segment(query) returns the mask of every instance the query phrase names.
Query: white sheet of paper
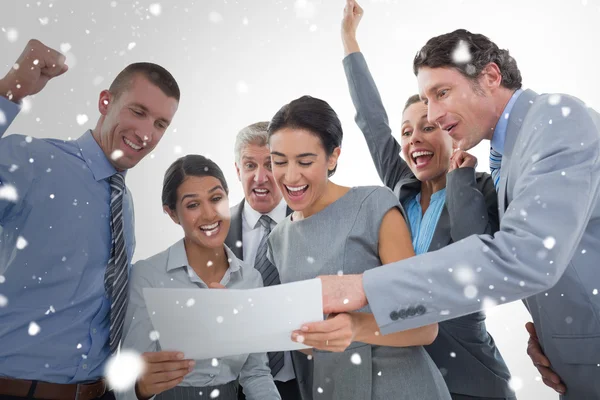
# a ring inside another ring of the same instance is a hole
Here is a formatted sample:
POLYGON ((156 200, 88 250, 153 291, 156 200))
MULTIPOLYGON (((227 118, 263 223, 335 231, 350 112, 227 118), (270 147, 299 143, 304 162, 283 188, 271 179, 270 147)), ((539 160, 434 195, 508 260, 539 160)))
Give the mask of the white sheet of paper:
POLYGON ((322 291, 320 278, 254 289, 241 290, 231 289, 185 289, 145 288, 143 292, 147 308, 154 328, 159 334, 159 342, 162 350, 183 352, 187 359, 204 359, 259 352, 296 350, 308 347, 291 340, 291 332, 301 327, 303 323, 323 320, 322 305, 322 291))

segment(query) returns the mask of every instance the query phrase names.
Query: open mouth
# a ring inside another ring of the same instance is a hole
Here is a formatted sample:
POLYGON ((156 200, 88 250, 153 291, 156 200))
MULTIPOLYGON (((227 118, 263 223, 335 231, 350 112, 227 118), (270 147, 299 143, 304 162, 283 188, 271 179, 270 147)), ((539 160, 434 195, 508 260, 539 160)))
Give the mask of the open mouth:
POLYGON ((298 198, 304 195, 308 189, 309 185, 297 186, 292 186, 284 185, 287 191, 288 195, 292 198, 298 198))
POLYGON ((416 151, 411 154, 412 158, 417 167, 421 167, 426 165, 432 158, 434 154, 433 152, 427 151, 416 151))
POLYGON ((266 197, 270 192, 268 189, 264 188, 256 188, 252 190, 254 191, 253 192, 257 197, 262 198, 266 197))
POLYGON ((221 221, 218 221, 214 223, 209 225, 202 225, 199 227, 200 231, 204 233, 207 236, 211 236, 215 235, 220 231, 221 225, 221 221))
POLYGON ((444 129, 447 133, 451 135, 453 131, 453 129, 458 125, 456 124, 451 124, 453 125, 449 125, 444 128, 444 129))
POLYGON ((142 148, 143 147, 134 143, 128 139, 124 137, 123 136, 124 143, 128 146, 135 151, 140 151, 142 148))

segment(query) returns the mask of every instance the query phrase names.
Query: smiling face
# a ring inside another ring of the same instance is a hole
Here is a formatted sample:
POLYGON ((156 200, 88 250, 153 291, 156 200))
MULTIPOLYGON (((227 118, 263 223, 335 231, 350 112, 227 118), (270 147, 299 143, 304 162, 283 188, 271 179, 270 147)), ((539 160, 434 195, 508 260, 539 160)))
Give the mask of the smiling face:
POLYGON ((427 118, 427 107, 424 103, 419 101, 407 107, 403 114, 403 122, 401 130, 401 143, 403 155, 411 170, 419 180, 423 182, 435 179, 445 174, 448 170, 453 149, 452 139, 436 125, 429 122, 427 118))
POLYGON ((335 148, 332 154, 328 156, 319 137, 311 132, 304 129, 284 128, 272 134, 270 138, 270 146, 273 165, 273 176, 288 206, 295 211, 300 211, 311 209, 324 195, 329 181, 327 172, 336 166, 340 151, 339 147, 335 148))
POLYGON ((491 139, 496 124, 498 120, 498 100, 494 98, 490 89, 500 86, 497 72, 493 77, 484 70, 475 84, 455 69, 443 67, 438 68, 420 67, 417 77, 420 95, 427 105, 428 120, 432 123, 437 124, 450 135, 460 149, 466 151, 472 148, 484 139, 491 139))
POLYGON ((252 209, 260 213, 265 214, 273 210, 281 201, 282 195, 274 180, 272 172, 271 156, 268 147, 255 144, 249 144, 241 149, 239 165, 235 164, 237 173, 244 190, 245 199, 252 209))
POLYGON ((183 229, 187 240, 203 248, 216 249, 222 247, 230 227, 229 203, 226 191, 219 180, 212 176, 187 176, 177 189, 177 195, 176 206, 174 210, 165 205, 164 209, 170 216, 174 222, 180 225, 183 229))
POLYGON ((119 171, 126 170, 133 167, 155 148, 172 120, 178 107, 178 102, 175 98, 167 96, 162 90, 153 84, 141 74, 135 74, 128 86, 117 98, 107 90, 101 92, 99 102, 99 110, 102 115, 96 128, 93 133, 94 137, 110 162, 119 171))

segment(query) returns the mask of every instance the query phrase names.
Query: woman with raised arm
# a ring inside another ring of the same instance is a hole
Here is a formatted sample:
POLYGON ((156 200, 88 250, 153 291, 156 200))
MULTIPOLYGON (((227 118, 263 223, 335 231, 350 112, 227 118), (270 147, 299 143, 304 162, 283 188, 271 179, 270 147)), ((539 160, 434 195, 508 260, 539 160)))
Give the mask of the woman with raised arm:
MULTIPOLYGON (((347 1, 342 26, 342 36, 345 53, 343 63, 352 99, 357 112, 356 121, 364 135, 377 170, 384 184, 394 191, 406 211, 412 235, 412 242, 416 254, 433 251, 473 234, 493 234, 499 229, 497 197, 492 178, 489 174, 475 172, 477 158, 454 147, 451 137, 438 126, 430 123, 427 117, 427 107, 416 94, 408 99, 403 110, 400 145, 394 138, 378 91, 356 39, 356 30, 363 14, 362 8, 355 1, 347 1)), ((510 373, 490 334, 486 330, 484 312, 478 312, 439 323, 439 332, 436 340, 425 348, 441 371, 454 400, 478 399, 483 400, 515 399, 515 395, 509 386, 510 373)), ((464 281, 466 287, 469 283, 470 275, 477 272, 466 269, 457 272, 464 281)))

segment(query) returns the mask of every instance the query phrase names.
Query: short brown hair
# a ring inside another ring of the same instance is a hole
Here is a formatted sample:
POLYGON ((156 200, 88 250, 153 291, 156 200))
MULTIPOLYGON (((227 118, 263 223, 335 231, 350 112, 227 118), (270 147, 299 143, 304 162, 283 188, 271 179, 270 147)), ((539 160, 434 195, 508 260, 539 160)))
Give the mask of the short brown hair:
POLYGON ((153 63, 144 62, 134 63, 129 65, 119 73, 110 86, 109 91, 117 98, 125 91, 129 88, 129 86, 135 75, 140 74, 161 90, 166 96, 174 98, 178 101, 180 100, 180 90, 178 85, 171 73, 161 66, 153 63))
POLYGON ((511 57, 508 50, 500 49, 497 45, 484 35, 472 33, 464 29, 458 29, 453 32, 432 38, 427 42, 414 58, 413 67, 414 74, 417 75, 420 68, 425 67, 433 68, 450 67, 458 71, 464 76, 473 82, 477 80, 484 67, 490 63, 494 63, 499 67, 502 77, 501 86, 510 89, 520 89, 522 85, 522 78, 515 59, 511 57), (461 43, 465 45, 471 57, 468 62, 454 62, 453 53, 461 43))
POLYGON ((415 95, 410 96, 407 100, 404 107, 403 112, 406 111, 407 108, 416 103, 422 102, 422 100, 418 94, 413 94, 415 95))

